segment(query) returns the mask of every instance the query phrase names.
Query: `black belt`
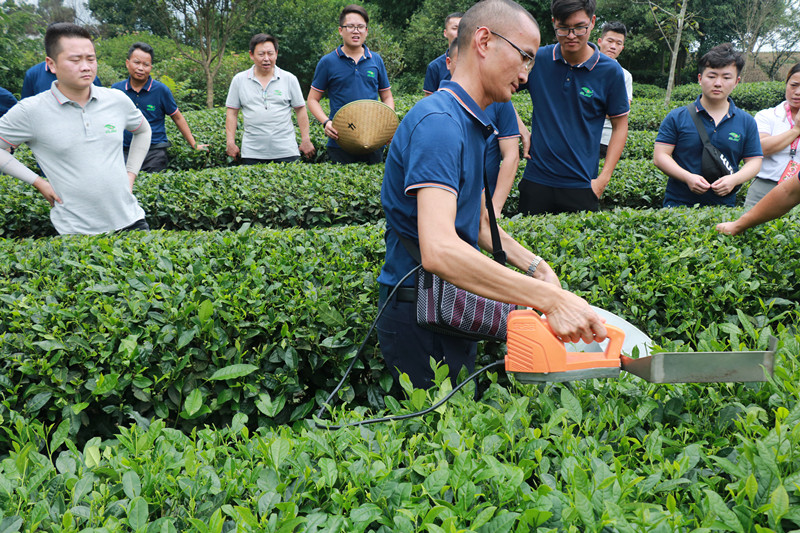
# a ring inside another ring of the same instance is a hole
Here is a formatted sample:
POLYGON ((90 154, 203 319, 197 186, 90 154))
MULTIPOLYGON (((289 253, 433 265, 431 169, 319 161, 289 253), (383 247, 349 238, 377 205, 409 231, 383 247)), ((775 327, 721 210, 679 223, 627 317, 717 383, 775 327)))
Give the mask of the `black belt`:
MULTIPOLYGON (((399 302, 416 302, 416 291, 414 287, 399 287, 396 291, 394 297, 399 302)), ((380 297, 384 299, 392 292, 393 287, 381 284, 380 287, 380 297)))

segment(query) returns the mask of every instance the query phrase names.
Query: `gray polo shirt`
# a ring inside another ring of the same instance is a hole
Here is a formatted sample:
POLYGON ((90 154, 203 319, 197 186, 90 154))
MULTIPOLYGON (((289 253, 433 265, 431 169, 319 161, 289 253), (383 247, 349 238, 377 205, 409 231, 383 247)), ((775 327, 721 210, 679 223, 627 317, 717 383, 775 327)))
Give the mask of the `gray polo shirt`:
POLYGON ((135 131, 145 119, 141 113, 124 93, 113 89, 91 86, 91 97, 84 107, 66 98, 53 81, 51 89, 21 101, 0 119, 0 139, 13 147, 25 143, 29 146, 46 177, 63 203, 56 203, 50 213, 51 221, 59 234, 97 234, 121 229, 143 218, 145 214, 132 193, 122 151, 123 130, 135 131))
POLYGON ((235 75, 232 80, 226 102, 227 108, 242 109, 244 130, 240 155, 244 158, 265 159, 274 159, 300 155, 291 116, 293 108, 306 106, 297 78, 292 74, 275 66, 272 78, 265 89, 254 76, 254 67, 235 75))

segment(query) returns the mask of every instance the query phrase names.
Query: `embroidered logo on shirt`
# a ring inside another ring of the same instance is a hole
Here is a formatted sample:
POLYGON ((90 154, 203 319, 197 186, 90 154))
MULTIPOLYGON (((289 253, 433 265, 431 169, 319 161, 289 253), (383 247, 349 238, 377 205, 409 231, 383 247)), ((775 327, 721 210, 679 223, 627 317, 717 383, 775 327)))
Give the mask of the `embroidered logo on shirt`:
POLYGON ((116 133, 117 130, 115 125, 111 124, 106 124, 104 127, 107 134, 111 134, 116 133))
POLYGON ((371 70, 367 70, 367 77, 372 78, 376 78, 376 72, 371 70))
POLYGON ((580 91, 580 95, 588 98, 592 98, 594 94, 593 90, 587 87, 582 87, 580 91))
POLYGON ((276 89, 274 92, 274 94, 278 96, 282 96, 282 91, 280 89, 276 89))
POLYGON ((729 136, 728 140, 734 142, 740 142, 741 138, 741 135, 737 133, 733 132, 732 131, 729 135, 729 136))
POLYGON ((146 106, 148 111, 155 111, 155 106, 151 104, 149 104, 146 106))

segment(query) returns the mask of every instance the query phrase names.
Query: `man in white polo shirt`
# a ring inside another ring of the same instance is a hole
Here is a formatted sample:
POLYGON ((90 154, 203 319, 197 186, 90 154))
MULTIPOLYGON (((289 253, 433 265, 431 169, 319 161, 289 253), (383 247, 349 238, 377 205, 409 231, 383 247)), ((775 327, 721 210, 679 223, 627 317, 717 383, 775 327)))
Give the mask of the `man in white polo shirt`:
POLYGON ((252 37, 250 43, 250 57, 254 64, 250 69, 239 73, 232 79, 226 103, 226 153, 233 158, 241 157, 242 164, 297 161, 300 157, 300 153, 309 158, 314 155, 315 149, 310 139, 310 129, 308 115, 298 79, 292 74, 276 66, 278 45, 275 37, 262 33, 252 37), (236 143, 235 136, 240 108, 244 116, 244 131, 241 150, 236 143), (296 115, 302 143, 298 146, 291 116, 292 108, 296 115))
POLYGON ((23 100, 0 119, 0 148, 15 147, 24 142, 28 145, 48 180, 42 178, 20 163, 4 150, 0 150, 0 171, 33 185, 51 205, 51 221, 59 234, 96 234, 121 230, 148 229, 144 212, 132 192, 133 184, 150 144, 150 126, 141 113, 124 93, 112 89, 93 86, 97 68, 95 50, 88 30, 74 24, 58 23, 48 27, 45 37, 47 67, 58 76, 49 90, 23 100), (123 160, 122 143, 124 130, 132 131, 133 138, 127 163, 123 160))

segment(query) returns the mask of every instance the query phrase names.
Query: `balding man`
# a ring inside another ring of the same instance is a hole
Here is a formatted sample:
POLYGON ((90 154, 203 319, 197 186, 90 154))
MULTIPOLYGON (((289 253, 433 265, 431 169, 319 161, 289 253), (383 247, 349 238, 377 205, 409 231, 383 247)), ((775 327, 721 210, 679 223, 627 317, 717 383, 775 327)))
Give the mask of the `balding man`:
MULTIPOLYGON (((394 136, 388 155, 381 195, 387 223, 385 262, 379 277, 381 306, 391 290, 417 263, 402 244, 401 238, 418 244, 425 270, 467 290, 487 298, 529 306, 545 313, 554 332, 565 340, 603 341, 607 333, 600 319, 584 300, 562 289, 551 267, 499 228, 502 246, 510 263, 522 272, 512 271, 484 255, 477 248, 491 248, 489 220, 483 198, 484 155, 487 136, 494 130, 484 110, 493 102, 506 102, 527 78, 540 42, 538 25, 528 12, 511 0, 485 0, 476 4, 463 16, 458 31, 459 65, 451 81, 444 81, 437 92, 419 102, 405 117, 394 136)), ((413 279, 407 279, 389 302, 378 324, 381 351, 395 379, 400 371, 408 374, 415 387, 428 387, 434 375, 429 363, 430 357, 449 366, 450 379, 454 382, 461 368, 474 369, 476 342, 433 332, 417 326, 413 279)))

